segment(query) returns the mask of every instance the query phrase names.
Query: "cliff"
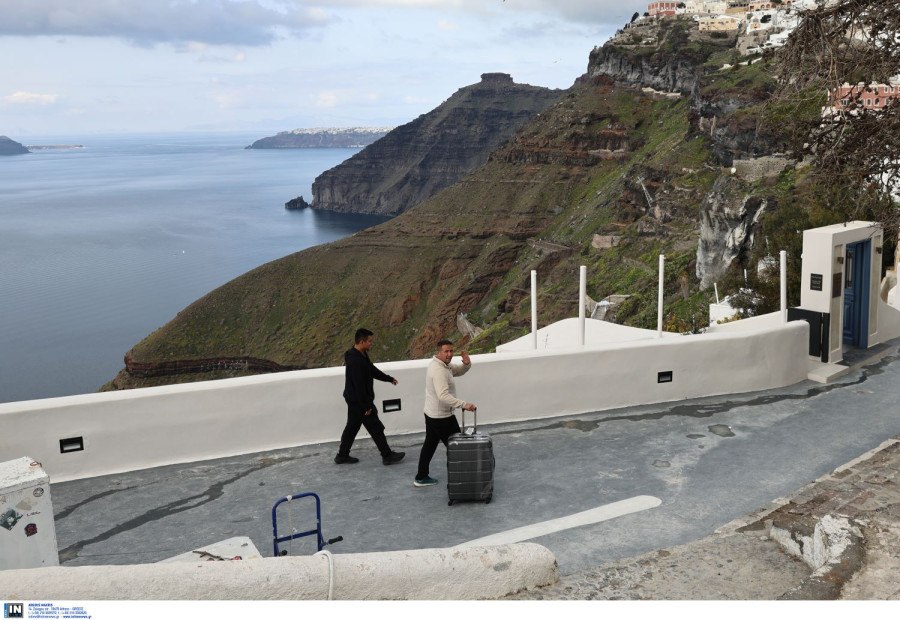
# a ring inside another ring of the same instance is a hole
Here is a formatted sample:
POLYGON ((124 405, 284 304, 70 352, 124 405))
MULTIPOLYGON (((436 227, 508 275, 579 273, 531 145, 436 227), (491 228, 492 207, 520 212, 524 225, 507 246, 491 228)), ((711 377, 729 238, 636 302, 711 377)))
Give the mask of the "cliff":
MULTIPOLYGON (((710 295, 702 288, 721 278, 753 266, 765 251, 764 238, 799 262, 799 228, 836 222, 842 215, 821 208, 822 187, 811 186, 800 170, 766 155, 778 145, 779 108, 767 100, 773 68, 761 62, 722 69, 735 53, 728 41, 698 35, 676 22, 680 34, 667 35, 662 24, 656 45, 611 42, 591 54, 586 74, 539 114, 531 114, 516 133, 488 155, 483 165, 391 220, 347 238, 270 262, 211 292, 134 347, 126 357, 126 367, 108 387, 121 388, 227 376, 263 369, 265 360, 275 369, 338 365, 356 327, 366 326, 378 333, 374 358, 380 361, 427 356, 438 337, 462 338, 455 321, 460 311, 483 330, 468 346, 475 353, 525 334, 530 328, 528 290, 531 269, 538 270, 540 326, 577 314, 577 267, 588 266, 588 294, 596 300, 612 295, 629 296, 617 309, 617 322, 640 327, 656 327, 657 255, 667 255, 665 329, 694 332, 707 324, 710 295), (227 360, 232 367, 215 371, 216 360, 227 360), (660 48, 678 43, 666 56, 660 48), (594 245, 594 238, 615 240, 594 245)), ((362 152, 396 144, 398 161, 395 179, 410 173, 408 153, 391 134, 362 152)), ((483 108, 443 105, 445 115, 481 115, 483 108)), ((435 143, 428 150, 445 153, 458 150, 458 143, 435 143)), ((368 160, 387 179, 390 159, 368 160)), ((476 85, 495 92, 510 87, 507 83, 476 85)), ((437 110, 409 124, 437 121, 437 110)), ((453 97, 468 98, 477 87, 466 87, 453 97)), ((360 175, 361 194, 374 191, 360 175)))
POLYGON ((301 148, 357 148, 364 147, 381 138, 389 132, 392 128, 375 128, 353 127, 351 128, 325 128, 297 129, 290 131, 280 132, 274 136, 265 137, 252 143, 245 149, 278 149, 301 148))
POLYGON ((491 350, 495 343, 527 332, 529 305, 526 292, 531 268, 540 273, 541 325, 575 314, 578 264, 588 264, 591 276, 589 294, 598 299, 617 292, 633 295, 619 313, 620 320, 640 324, 655 320, 654 284, 656 255, 664 248, 673 270, 672 293, 680 295, 680 280, 689 277, 696 245, 696 214, 681 203, 698 204, 703 198, 701 175, 679 172, 675 182, 689 189, 672 193, 665 170, 689 166, 698 170, 709 155, 696 142, 683 140, 689 131, 687 101, 656 101, 638 93, 617 89, 610 80, 594 79, 575 85, 566 96, 527 124, 517 137, 498 149, 480 169, 392 220, 330 244, 311 248, 257 268, 200 299, 134 347, 126 357, 126 367, 109 387, 120 388, 243 374, 244 370, 210 372, 213 360, 265 359, 286 368, 335 366, 357 326, 368 326, 377 333, 375 360, 426 357, 439 337, 455 336, 457 313, 466 312, 474 323, 487 328, 472 350, 491 350), (594 234, 612 231, 624 238, 619 245, 600 251, 590 246, 594 234), (195 360, 202 373, 165 374, 178 360, 195 360), (656 199, 648 209, 638 177, 656 199), (607 147, 618 155, 609 158, 598 152, 607 147))
POLYGON ((516 134, 527 121, 560 97, 561 91, 515 83, 508 74, 486 73, 479 83, 462 88, 434 110, 396 129, 344 162, 318 176, 312 185, 313 209, 391 215, 401 213, 456 182, 485 162, 492 151, 516 134))
POLYGON ((654 20, 638 20, 618 33, 605 45, 590 52, 587 73, 587 77, 606 76, 621 84, 651 88, 663 92, 695 95, 708 68, 706 64, 717 52, 734 49, 736 34, 727 35, 720 39, 700 32, 691 19, 672 19, 654 20))
POLYGON ((30 152, 25 146, 12 140, 6 136, 0 136, 0 156, 7 155, 11 155, 26 154, 30 152))

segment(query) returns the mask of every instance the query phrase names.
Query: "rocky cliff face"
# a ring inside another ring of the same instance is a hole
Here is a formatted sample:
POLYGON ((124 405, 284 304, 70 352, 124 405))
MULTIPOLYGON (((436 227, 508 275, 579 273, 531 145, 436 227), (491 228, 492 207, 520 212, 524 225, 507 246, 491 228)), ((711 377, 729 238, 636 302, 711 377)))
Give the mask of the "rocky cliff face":
POLYGON ((699 78, 698 67, 687 59, 669 56, 663 58, 656 56, 629 54, 622 53, 621 49, 613 46, 605 46, 593 50, 590 54, 587 73, 588 77, 605 76, 611 78, 620 83, 651 88, 665 92, 679 92, 683 94, 690 94, 695 91, 699 78))
MULTIPOLYGON (((760 114, 745 113, 763 104, 769 99, 772 83, 762 87, 751 88, 744 84, 723 91, 713 87, 698 90, 692 99, 694 123, 698 131, 708 135, 713 143, 713 151, 719 164, 729 168, 735 159, 757 158, 782 151, 785 147, 784 138, 778 134, 778 128, 762 119, 760 114)), ((764 73, 763 69, 752 67, 747 72, 764 73)), ((767 81, 766 76, 756 75, 756 81, 767 81)))
MULTIPOLYGON (((733 37, 713 40, 674 19, 647 25, 633 32, 621 31, 612 43, 593 50, 590 55, 587 75, 612 80, 621 86, 679 93, 690 101, 691 134, 708 139, 713 162, 723 168, 699 206, 699 238, 697 242, 694 275, 704 290, 721 277, 735 260, 746 261, 753 247, 754 233, 771 199, 753 191, 751 185, 733 177, 729 170, 736 160, 749 160, 776 152, 780 145, 776 133, 760 122, 759 116, 744 112, 767 100, 771 90, 771 81, 762 68, 748 65, 740 71, 728 71, 706 62, 710 55, 727 53, 734 44, 733 37)), ((655 223, 648 221, 651 231, 655 223)))
POLYGON ((561 91, 515 83, 508 74, 487 73, 477 84, 462 88, 436 109, 394 130, 353 157, 319 176, 313 183, 312 208, 344 212, 395 215, 405 211, 452 184, 486 162, 491 152, 516 134, 527 121, 559 98, 561 91))
POLYGON ((721 176, 716 182, 700 209, 700 231, 697 249, 696 274, 702 288, 708 288, 724 273, 734 260, 746 255, 753 246, 756 226, 769 205, 768 199, 748 194, 735 187, 736 181, 727 176, 721 176))
POLYGON ((7 155, 11 155, 26 154, 30 152, 25 146, 12 140, 6 136, 0 136, 0 156, 7 155))
POLYGON ((587 77, 606 76, 621 84, 647 88, 669 93, 680 93, 684 95, 697 95, 703 74, 709 69, 703 65, 715 53, 733 48, 735 44, 735 35, 726 35, 722 38, 714 38, 706 33, 700 33, 692 19, 666 19, 662 20, 645 20, 631 24, 618 32, 607 44, 590 52, 587 73, 587 77))

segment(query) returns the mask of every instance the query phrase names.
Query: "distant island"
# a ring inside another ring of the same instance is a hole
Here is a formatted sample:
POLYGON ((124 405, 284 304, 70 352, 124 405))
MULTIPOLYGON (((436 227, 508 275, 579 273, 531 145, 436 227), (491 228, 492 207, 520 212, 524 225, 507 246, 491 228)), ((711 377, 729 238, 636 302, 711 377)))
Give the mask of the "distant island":
POLYGON ((307 128, 281 132, 273 136, 263 138, 244 148, 247 149, 277 149, 300 148, 359 148, 364 147, 376 141, 394 128, 388 127, 350 127, 346 128, 307 128))
POLYGON ((27 145, 27 147, 30 151, 41 150, 59 150, 80 149, 84 148, 84 145, 78 144, 52 144, 48 145, 27 145))
POLYGON ((30 152, 29 149, 20 143, 14 141, 6 136, 0 136, 0 156, 11 155, 26 154, 30 152))

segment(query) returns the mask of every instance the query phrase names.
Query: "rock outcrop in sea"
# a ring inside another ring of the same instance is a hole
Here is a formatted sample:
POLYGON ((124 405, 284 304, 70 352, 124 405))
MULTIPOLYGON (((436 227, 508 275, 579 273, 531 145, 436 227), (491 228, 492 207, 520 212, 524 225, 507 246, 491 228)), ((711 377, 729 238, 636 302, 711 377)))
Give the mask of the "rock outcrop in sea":
POLYGON ((309 203, 305 200, 303 196, 299 196, 299 197, 292 199, 285 203, 284 207, 288 210, 302 210, 310 207, 309 203))

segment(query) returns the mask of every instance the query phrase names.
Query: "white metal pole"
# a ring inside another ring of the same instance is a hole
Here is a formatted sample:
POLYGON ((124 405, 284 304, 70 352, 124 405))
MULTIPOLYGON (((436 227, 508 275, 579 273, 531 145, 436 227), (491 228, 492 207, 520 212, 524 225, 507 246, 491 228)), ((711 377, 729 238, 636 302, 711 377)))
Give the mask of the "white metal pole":
POLYGON ((586 298, 586 266, 582 265, 580 268, 579 295, 579 341, 582 346, 585 344, 586 298))
POLYGON ((663 313, 664 291, 664 279, 665 257, 662 253, 659 257, 659 272, 658 295, 658 338, 662 338, 663 326, 663 313))
POLYGON ((532 335, 533 350, 537 350, 537 331, 538 327, 537 312, 537 274, 536 270, 531 270, 531 313, 532 335))
POLYGON ((717 283, 714 283, 714 288, 715 294, 716 302, 717 306, 720 302, 717 286, 717 283))
POLYGON ((780 306, 782 317, 782 322, 787 323, 787 274, 786 251, 782 250, 780 253, 780 306))

